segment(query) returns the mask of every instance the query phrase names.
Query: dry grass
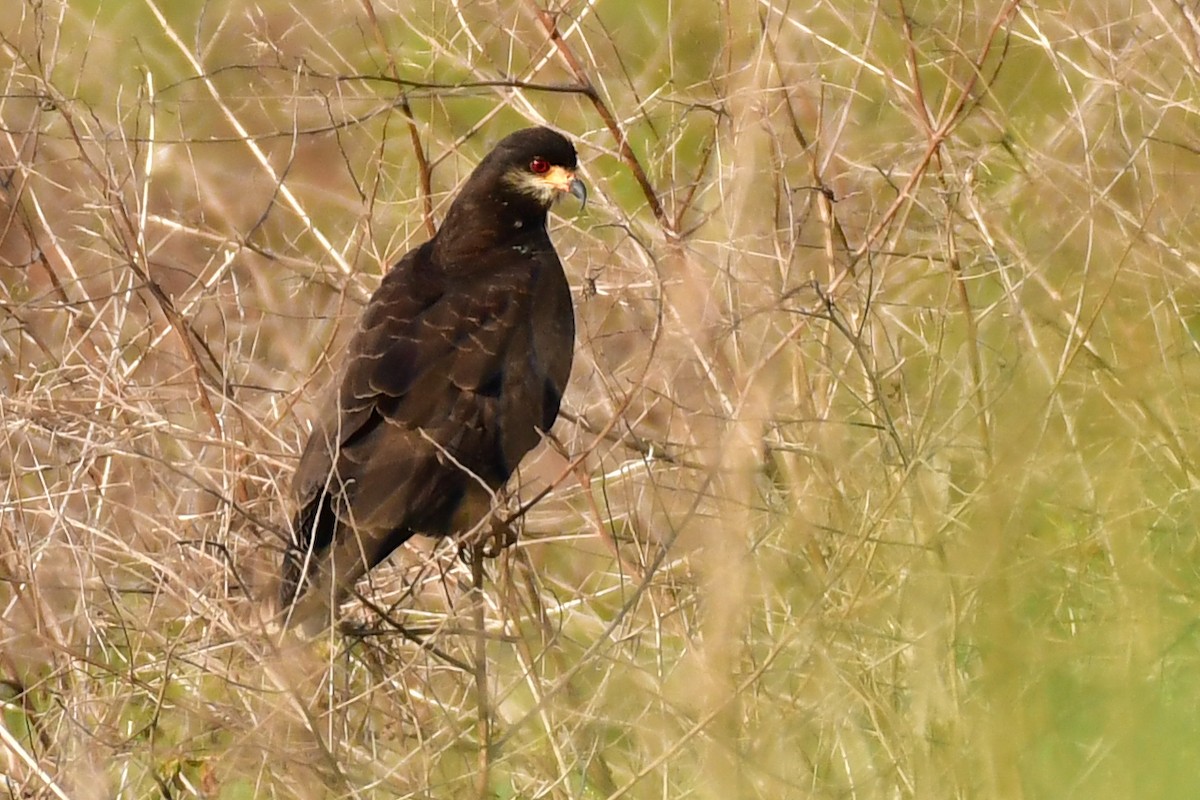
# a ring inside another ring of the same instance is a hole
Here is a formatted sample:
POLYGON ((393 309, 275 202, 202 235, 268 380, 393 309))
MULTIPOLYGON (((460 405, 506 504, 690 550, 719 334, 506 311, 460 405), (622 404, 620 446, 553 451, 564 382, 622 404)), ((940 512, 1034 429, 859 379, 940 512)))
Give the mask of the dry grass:
POLYGON ((13 797, 811 798, 1177 798, 1200 792, 1196 427, 1190 398, 1200 386, 1200 137, 1200 20, 1188 1, 994 3, 570 2, 546 12, 534 0, 259 4, 21 0, 0 19, 2 212, 0 235, 0 702, 0 766, 13 797), (412 547, 374 577, 350 612, 370 633, 300 645, 280 640, 263 614, 289 509, 286 488, 307 418, 357 311, 387 265, 423 238, 470 167, 506 131, 545 121, 577 137, 593 199, 582 216, 564 204, 552 227, 577 295, 579 351, 558 440, 522 470, 522 497, 553 488, 524 518, 521 544, 487 565, 481 593, 453 547, 412 547))

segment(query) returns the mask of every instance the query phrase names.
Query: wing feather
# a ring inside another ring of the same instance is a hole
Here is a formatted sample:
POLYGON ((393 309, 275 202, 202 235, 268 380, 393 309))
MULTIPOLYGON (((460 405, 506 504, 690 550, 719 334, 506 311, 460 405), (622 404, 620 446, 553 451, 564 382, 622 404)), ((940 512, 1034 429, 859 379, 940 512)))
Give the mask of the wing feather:
MULTIPOLYGON (((348 358, 334 405, 316 422, 293 481, 302 509, 324 502, 345 522, 352 510, 355 526, 420 528, 444 526, 466 484, 482 480, 494 489, 504 483, 518 462, 554 420, 569 371, 573 326, 569 292, 557 257, 549 247, 540 253, 532 270, 528 251, 489 265, 491 269, 470 271, 431 266, 427 246, 412 251, 386 276, 363 313, 358 330, 348 346, 348 358), (539 302, 554 322, 547 332, 533 332, 539 302), (550 298, 542 288, 547 276, 559 282, 550 298)), ((311 540, 304 538, 296 544, 307 548, 311 540)))

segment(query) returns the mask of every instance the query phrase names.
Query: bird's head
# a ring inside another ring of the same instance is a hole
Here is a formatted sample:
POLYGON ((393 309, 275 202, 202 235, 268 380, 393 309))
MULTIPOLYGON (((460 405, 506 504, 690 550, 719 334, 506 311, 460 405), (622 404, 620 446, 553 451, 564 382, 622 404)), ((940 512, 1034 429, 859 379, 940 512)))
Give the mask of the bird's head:
POLYGON ((564 193, 569 193, 586 202, 586 191, 583 183, 576 177, 577 159, 574 147, 564 136, 548 128, 534 127, 516 131, 502 139, 476 167, 453 202, 435 238, 439 258, 447 263, 455 259, 462 262, 513 236, 527 236, 544 229, 548 210, 555 200, 564 193))
POLYGON ((487 160, 495 159, 501 170, 501 180, 506 187, 521 196, 531 199, 544 210, 548 209, 559 196, 569 193, 586 205, 587 194, 585 184, 576 176, 577 160, 575 149, 566 138, 549 128, 535 127, 517 131, 501 140, 487 160))

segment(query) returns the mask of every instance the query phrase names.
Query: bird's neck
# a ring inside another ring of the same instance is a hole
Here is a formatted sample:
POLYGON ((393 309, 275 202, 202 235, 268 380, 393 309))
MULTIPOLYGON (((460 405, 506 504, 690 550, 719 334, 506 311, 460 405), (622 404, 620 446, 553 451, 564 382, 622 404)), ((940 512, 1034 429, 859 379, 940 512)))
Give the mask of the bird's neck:
POLYGON ((470 258, 493 249, 549 240, 546 230, 547 211, 540 205, 512 200, 511 196, 475 199, 468 196, 461 196, 452 206, 434 238, 433 243, 436 256, 445 263, 450 259, 470 258))

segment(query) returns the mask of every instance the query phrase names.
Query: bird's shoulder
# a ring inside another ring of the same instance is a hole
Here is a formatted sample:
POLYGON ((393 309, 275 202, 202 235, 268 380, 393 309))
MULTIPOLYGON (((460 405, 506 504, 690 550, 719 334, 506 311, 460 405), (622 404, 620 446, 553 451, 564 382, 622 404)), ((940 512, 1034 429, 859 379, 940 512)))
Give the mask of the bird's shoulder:
MULTIPOLYGON (((341 408, 352 413, 366 404, 383 404, 395 414, 424 407, 425 401, 406 405, 395 401, 419 392, 428 400, 445 389, 478 390, 500 369, 510 340, 522 325, 528 325, 539 275, 546 270, 562 270, 554 253, 542 251, 534 239, 524 245, 496 249, 488 258, 468 263, 446 263, 438 259, 429 243, 410 252, 386 275, 361 316, 357 332, 349 345, 348 364, 341 386, 341 408)), ((407 420, 411 424, 422 424, 419 414, 407 420)))

